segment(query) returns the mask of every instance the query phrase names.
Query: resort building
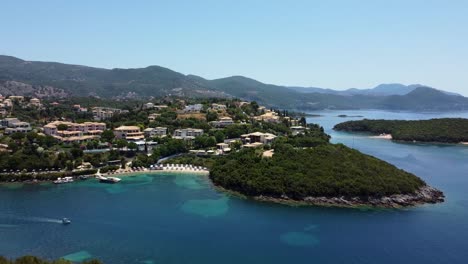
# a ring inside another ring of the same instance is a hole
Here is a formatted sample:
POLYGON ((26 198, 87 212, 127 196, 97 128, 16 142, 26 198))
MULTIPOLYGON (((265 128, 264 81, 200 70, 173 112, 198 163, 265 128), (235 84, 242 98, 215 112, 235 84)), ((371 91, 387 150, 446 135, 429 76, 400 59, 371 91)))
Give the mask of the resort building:
POLYGON ((185 128, 187 129, 176 129, 174 132, 174 133, 173 137, 177 139, 192 139, 198 136, 204 135, 203 134, 203 129, 185 128))
POLYGON ((7 127, 11 124, 16 122, 20 122, 21 121, 17 118, 6 118, 1 120, 0 121, 0 127, 4 127, 5 128, 7 127))
POLYGON ((130 141, 136 141, 144 139, 144 134, 145 133, 141 132, 140 127, 136 126, 121 126, 119 127, 114 129, 114 134, 117 139, 124 139, 130 141))
POLYGON ((270 133, 255 132, 253 133, 241 135, 242 142, 245 144, 244 146, 255 143, 266 144, 271 144, 276 137, 275 135, 270 133))
POLYGON ((44 134, 52 136, 57 139, 63 142, 71 143, 75 142, 79 143, 84 142, 95 139, 99 139, 101 134, 106 128, 105 123, 93 122, 76 123, 63 121, 55 121, 48 124, 43 127, 44 134), (66 127, 66 129, 59 129, 60 126, 66 127))
POLYGON ((167 128, 165 127, 157 127, 153 128, 146 128, 144 131, 145 137, 163 137, 167 135, 167 128))
POLYGON ((108 119, 110 118, 116 114, 126 113, 129 111, 115 108, 101 107, 93 107, 92 110, 93 115, 95 120, 103 120, 108 119))
POLYGON ((234 121, 229 117, 222 117, 217 120, 219 121, 214 121, 210 122, 212 126, 217 127, 225 127, 234 124, 234 121))
POLYGON ((5 128, 4 134, 22 133, 26 133, 31 131, 32 129, 29 123, 27 122, 23 122, 19 120, 16 118, 7 118, 0 121, 0 126, 5 128))

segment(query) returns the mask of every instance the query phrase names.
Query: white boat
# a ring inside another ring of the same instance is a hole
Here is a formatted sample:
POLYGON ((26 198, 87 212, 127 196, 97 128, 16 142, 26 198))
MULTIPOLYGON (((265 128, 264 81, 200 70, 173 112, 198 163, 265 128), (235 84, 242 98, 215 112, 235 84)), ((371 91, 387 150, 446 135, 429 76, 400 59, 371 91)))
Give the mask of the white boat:
POLYGON ((74 181, 73 178, 74 177, 67 177, 59 178, 61 177, 57 178, 57 180, 53 181, 56 185, 57 184, 70 183, 74 181))
POLYGON ((72 221, 67 218, 63 218, 62 220, 62 224, 65 225, 67 225, 71 223, 71 222, 72 221))

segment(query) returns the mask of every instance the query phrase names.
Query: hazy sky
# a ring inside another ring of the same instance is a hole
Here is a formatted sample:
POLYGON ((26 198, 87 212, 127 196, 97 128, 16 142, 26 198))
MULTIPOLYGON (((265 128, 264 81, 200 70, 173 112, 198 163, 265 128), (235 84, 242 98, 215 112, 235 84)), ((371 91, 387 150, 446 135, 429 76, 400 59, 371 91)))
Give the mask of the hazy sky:
POLYGON ((394 0, 291 1, 257 0, 115 1, 57 1, 42 1, 0 0, 0 54, 16 56, 26 60, 54 61, 108 68, 130 68, 159 65, 187 74, 196 74, 210 79, 235 75, 245 75, 267 83, 289 85, 312 86, 342 89, 351 87, 368 88, 380 83, 398 82, 406 84, 419 83, 468 95, 468 1, 394 0))

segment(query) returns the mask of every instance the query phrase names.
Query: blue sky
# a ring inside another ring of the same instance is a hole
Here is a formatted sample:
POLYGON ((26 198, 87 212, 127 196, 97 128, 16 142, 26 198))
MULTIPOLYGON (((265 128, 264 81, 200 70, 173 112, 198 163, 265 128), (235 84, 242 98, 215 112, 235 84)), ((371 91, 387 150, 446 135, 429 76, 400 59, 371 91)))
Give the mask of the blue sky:
POLYGON ((300 1, 251 0, 121 1, 47 1, 1 0, 0 5, 1 12, 0 19, 0 54, 15 56, 27 60, 54 61, 108 68, 131 68, 159 65, 187 74, 196 74, 210 79, 242 74, 267 83, 287 85, 310 86, 340 89, 353 87, 368 88, 381 83, 397 82, 406 84, 419 83, 468 95, 468 1, 396 0, 300 1))

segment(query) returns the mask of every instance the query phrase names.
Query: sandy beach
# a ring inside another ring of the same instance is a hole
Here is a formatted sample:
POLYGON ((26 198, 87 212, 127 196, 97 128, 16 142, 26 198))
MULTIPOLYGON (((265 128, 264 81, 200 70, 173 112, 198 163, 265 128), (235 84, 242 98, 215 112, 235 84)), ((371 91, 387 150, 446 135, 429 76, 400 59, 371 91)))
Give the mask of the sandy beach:
POLYGON ((186 167, 182 167, 166 166, 162 168, 164 169, 156 169, 140 168, 136 170, 133 170, 129 168, 125 169, 119 169, 113 172, 103 173, 100 175, 105 176, 131 176, 137 174, 146 174, 169 173, 180 173, 203 174, 208 174, 209 172, 208 170, 202 169, 195 170, 194 168, 186 167))

